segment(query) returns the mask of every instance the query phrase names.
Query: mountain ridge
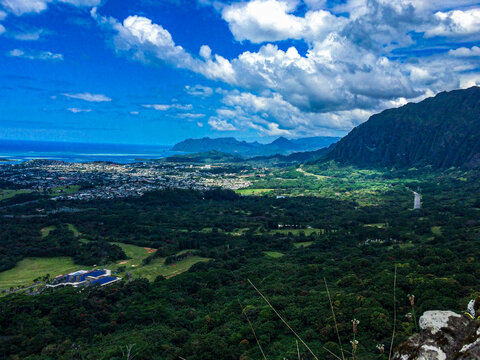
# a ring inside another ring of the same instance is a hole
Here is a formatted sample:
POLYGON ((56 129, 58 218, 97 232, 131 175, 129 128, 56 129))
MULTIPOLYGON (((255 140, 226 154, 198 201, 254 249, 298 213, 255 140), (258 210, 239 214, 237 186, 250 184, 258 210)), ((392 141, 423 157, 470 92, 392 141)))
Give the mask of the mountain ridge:
POLYGON ((268 144, 261 144, 257 142, 252 142, 240 141, 232 137, 215 138, 205 137, 200 139, 187 139, 174 145, 171 151, 176 151, 200 153, 215 151, 240 155, 247 157, 281 155, 288 155, 296 152, 315 151, 329 146, 341 138, 335 137, 312 137, 290 140, 284 137, 280 137, 268 144))
POLYGON ((346 136, 340 140, 324 159, 360 166, 409 167, 425 166, 430 165, 436 168, 445 168, 461 166, 473 168, 480 167, 480 87, 472 87, 468 89, 439 93, 434 97, 428 98, 418 103, 410 103, 398 108, 386 110, 378 114, 371 116, 369 120, 355 128, 346 136))

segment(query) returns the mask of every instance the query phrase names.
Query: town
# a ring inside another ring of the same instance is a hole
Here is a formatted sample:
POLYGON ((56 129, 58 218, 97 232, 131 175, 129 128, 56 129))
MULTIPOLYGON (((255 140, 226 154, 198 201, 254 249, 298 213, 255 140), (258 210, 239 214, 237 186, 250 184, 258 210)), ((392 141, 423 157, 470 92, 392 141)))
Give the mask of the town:
POLYGON ((14 184, 18 187, 50 196, 52 200, 83 200, 108 199, 143 196, 146 192, 169 188, 203 190, 219 187, 226 189, 236 190, 249 187, 251 183, 245 177, 231 170, 227 166, 218 171, 218 167, 207 165, 192 165, 158 162, 140 162, 129 164, 119 164, 104 162, 78 163, 68 163, 60 161, 40 160, 33 160, 18 164, 0 164, 0 176, 3 181, 14 184))

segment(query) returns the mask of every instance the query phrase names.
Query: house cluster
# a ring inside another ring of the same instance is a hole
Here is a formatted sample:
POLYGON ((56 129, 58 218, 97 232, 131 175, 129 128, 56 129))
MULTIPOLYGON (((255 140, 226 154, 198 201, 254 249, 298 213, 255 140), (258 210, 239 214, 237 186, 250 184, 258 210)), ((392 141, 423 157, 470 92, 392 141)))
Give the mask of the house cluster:
POLYGON ((121 280, 121 278, 119 277, 112 276, 111 270, 102 269, 88 271, 86 270, 81 270, 71 273, 67 275, 61 275, 56 277, 51 283, 46 285, 49 288, 56 288, 68 286, 79 287, 85 287, 97 285, 100 286, 104 286, 109 285, 121 280))
POLYGON ((206 190, 216 187, 220 187, 233 190, 248 187, 250 182, 234 173, 211 174, 205 166, 191 166, 166 163, 153 162, 125 164, 117 164, 101 162, 83 163, 70 163, 57 161, 34 160, 19 164, 0 165, 0 177, 6 181, 20 185, 24 188, 50 195, 53 200, 82 200, 107 199, 143 196, 146 192, 169 188, 206 190))

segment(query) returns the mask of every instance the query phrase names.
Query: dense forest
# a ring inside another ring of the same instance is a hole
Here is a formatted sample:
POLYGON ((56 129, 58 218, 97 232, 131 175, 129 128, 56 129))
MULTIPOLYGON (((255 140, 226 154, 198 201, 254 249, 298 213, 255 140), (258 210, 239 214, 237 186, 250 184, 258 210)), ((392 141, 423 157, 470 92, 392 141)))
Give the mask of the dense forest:
MULTIPOLYGON (((279 170, 257 180, 254 186, 282 188, 282 192, 296 192, 297 186, 311 191, 310 195, 290 197, 262 196, 241 196, 231 191, 163 190, 135 198, 74 203, 76 213, 59 212, 45 217, 30 217, 40 205, 47 211, 64 205, 47 201, 15 208, 16 218, 1 218, 2 267, 12 267, 25 256, 72 256, 78 264, 107 263, 125 258, 125 254, 112 241, 159 249, 146 262, 165 256, 165 262, 173 265, 192 252, 211 261, 198 263, 182 274, 168 279, 159 275, 153 282, 140 278, 129 278, 109 287, 81 290, 70 288, 29 296, 13 294, 0 298, 0 353, 6 359, 125 359, 129 349, 136 359, 258 359, 262 357, 252 327, 268 359, 296 358, 296 338, 248 281, 252 282, 319 358, 332 359, 341 354, 324 279, 328 285, 340 335, 346 355, 351 356, 352 320, 358 320, 356 356, 361 359, 386 359, 376 346, 382 343, 388 352, 394 317, 393 287, 396 268, 397 344, 416 331, 419 314, 428 309, 463 310, 471 297, 480 292, 480 247, 480 207, 478 173, 455 170, 443 173, 421 170, 376 173, 342 169, 331 164, 327 167, 306 167, 305 171, 314 172, 332 183, 316 189, 320 180, 291 169, 279 170), (422 209, 413 211, 412 190, 422 190, 422 209), (415 294, 415 306, 411 308, 409 294, 415 294), (41 230, 53 226, 46 236, 41 230), (411 183, 412 172, 417 181, 411 183), (379 189, 379 182, 388 185, 379 189)), ((300 343, 301 358, 314 358, 307 348, 300 343)))

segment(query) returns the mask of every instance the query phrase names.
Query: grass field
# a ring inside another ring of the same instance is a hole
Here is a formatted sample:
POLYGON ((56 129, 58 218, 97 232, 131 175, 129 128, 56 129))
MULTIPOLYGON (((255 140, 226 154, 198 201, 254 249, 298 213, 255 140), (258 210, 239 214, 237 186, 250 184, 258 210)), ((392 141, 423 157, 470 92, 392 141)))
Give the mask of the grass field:
POLYGON ((206 262, 210 260, 210 259, 197 256, 192 256, 185 259, 169 265, 164 265, 165 259, 163 258, 158 258, 153 261, 149 264, 138 268, 134 271, 132 271, 134 278, 142 277, 152 281, 158 276, 161 275, 168 278, 178 275, 190 269, 190 267, 199 262, 206 262))
POLYGON ((312 245, 314 243, 310 241, 308 242, 301 242, 295 243, 293 244, 295 248, 308 247, 312 245))
MULTIPOLYGON (((134 278, 144 277, 151 281, 155 280, 157 276, 161 275, 167 278, 183 273, 196 263, 209 261, 210 259, 194 256, 189 257, 174 264, 166 265, 164 263, 166 258, 155 258, 152 262, 147 265, 142 265, 142 260, 153 253, 151 249, 150 252, 145 248, 133 245, 120 243, 114 243, 121 247, 130 259, 125 261, 121 261, 116 264, 112 264, 110 268, 114 269, 120 266, 125 266, 126 270, 118 275, 124 276, 126 272, 131 271, 134 278)), ((182 255, 180 254, 188 252, 191 250, 185 250, 178 253, 177 255, 182 255)))
POLYGON ((307 228, 305 229, 282 229, 274 230, 270 231, 270 233, 275 234, 287 234, 291 233, 293 235, 297 236, 301 233, 303 232, 306 236, 310 236, 313 233, 323 234, 324 233, 324 229, 312 228, 307 228))
MULTIPOLYGON (((125 266, 125 271, 117 275, 124 277, 126 273, 131 271, 134 278, 138 278, 143 277, 153 281, 157 276, 162 275, 167 278, 178 275, 186 271, 196 263, 209 261, 210 259, 197 256, 190 256, 174 264, 165 265, 165 258, 157 258, 147 265, 142 265, 142 260, 152 254, 152 249, 148 249, 134 245, 119 243, 114 243, 121 247, 129 258, 128 260, 106 265, 98 268, 106 268, 114 271, 121 266, 125 266)), ((81 269, 89 270, 91 267, 74 264, 73 259, 69 257, 57 257, 55 258, 27 258, 20 261, 13 269, 0 273, 0 289, 9 289, 10 287, 27 286, 31 285, 34 279, 50 274, 51 279, 59 275, 66 274, 81 269)), ((52 230, 46 228, 45 233, 52 230)))
POLYGON ((65 274, 77 270, 82 267, 75 265, 72 258, 68 257, 56 257, 54 258, 26 258, 20 261, 13 269, 0 273, 0 289, 9 289, 10 287, 25 286, 31 285, 34 279, 50 274, 51 279, 52 278, 58 275, 65 274))
POLYGON ((33 191, 27 190, 4 190, 0 189, 0 201, 8 199, 20 194, 25 194, 30 193, 33 191))
POLYGON ((272 192, 274 190, 272 189, 238 189, 240 190, 236 190, 236 193, 240 195, 250 196, 254 196, 258 195, 258 196, 267 194, 272 192))
POLYGON ((52 231, 56 229, 56 227, 52 225, 53 226, 46 227, 41 229, 41 234, 42 238, 43 238, 47 237, 50 233, 52 231))
POLYGON ((69 230, 73 232, 74 236, 77 237, 81 235, 77 228, 76 229, 75 225, 68 223, 70 224, 67 224, 69 230))
POLYGON ((50 189, 52 193, 53 196, 61 195, 66 194, 70 194, 78 192, 80 188, 80 186, 76 185, 69 185, 67 186, 63 186, 55 187, 50 189))
POLYGON ((264 255, 267 257, 274 258, 280 258, 284 256, 284 254, 279 252, 273 251, 264 251, 264 255))
POLYGON ((431 231, 434 235, 439 236, 443 235, 442 234, 442 227, 440 226, 433 226, 432 228, 431 226, 431 231))

